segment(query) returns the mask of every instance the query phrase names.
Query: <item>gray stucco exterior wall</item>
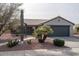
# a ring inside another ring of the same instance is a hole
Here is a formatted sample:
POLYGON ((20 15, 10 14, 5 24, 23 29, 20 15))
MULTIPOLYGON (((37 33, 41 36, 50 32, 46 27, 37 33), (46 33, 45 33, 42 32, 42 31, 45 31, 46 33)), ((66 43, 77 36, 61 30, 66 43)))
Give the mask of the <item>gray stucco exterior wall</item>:
POLYGON ((69 36, 73 36, 73 24, 59 17, 57 18, 56 18, 52 20, 45 23, 43 24, 48 25, 58 25, 59 26, 60 25, 65 26, 69 26, 69 36))

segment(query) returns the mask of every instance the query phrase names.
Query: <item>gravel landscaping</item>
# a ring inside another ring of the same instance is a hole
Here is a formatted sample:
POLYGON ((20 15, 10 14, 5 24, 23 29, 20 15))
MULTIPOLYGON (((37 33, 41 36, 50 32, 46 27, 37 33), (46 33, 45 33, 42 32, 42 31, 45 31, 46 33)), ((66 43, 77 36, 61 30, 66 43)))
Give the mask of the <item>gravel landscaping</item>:
MULTIPOLYGON (((5 45, 0 46, 0 51, 10 51, 23 50, 30 50, 43 49, 48 49, 48 50, 61 48, 59 47, 54 46, 53 44, 53 40, 51 40, 47 39, 45 43, 39 43, 38 40, 35 40, 33 39, 31 44, 27 44, 27 43, 26 39, 23 44, 20 44, 14 47, 10 48, 9 48, 5 45)), ((65 46, 63 47, 62 48, 68 48, 70 47, 65 46)))
POLYGON ((25 40, 23 44, 20 44, 14 47, 10 48, 7 47, 6 44, 8 40, 1 40, 0 43, 0 55, 7 55, 18 56, 22 55, 20 56, 76 56, 74 55, 79 56, 79 39, 75 37, 48 37, 45 42, 46 43, 39 43, 38 40, 37 41, 34 37, 28 36, 28 37, 23 40, 25 40), (53 45, 53 39, 56 39, 57 38, 64 40, 63 39, 65 40, 65 46, 63 47, 58 47, 53 45), (31 39, 32 43, 31 44, 27 44, 27 40, 28 40, 31 39))

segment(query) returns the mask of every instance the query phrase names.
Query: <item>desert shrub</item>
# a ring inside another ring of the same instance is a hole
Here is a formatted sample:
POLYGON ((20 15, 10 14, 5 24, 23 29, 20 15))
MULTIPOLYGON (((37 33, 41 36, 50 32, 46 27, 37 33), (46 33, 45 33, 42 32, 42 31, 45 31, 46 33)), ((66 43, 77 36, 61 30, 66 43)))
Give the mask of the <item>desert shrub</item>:
POLYGON ((60 39, 56 39, 54 40, 53 41, 54 45, 57 46, 61 47, 64 46, 65 42, 65 41, 60 39))
POLYGON ((12 47, 16 46, 19 42, 18 40, 10 40, 9 42, 8 40, 7 47, 13 48, 12 47))
POLYGON ((34 36, 38 39, 39 43, 44 43, 49 33, 53 33, 53 30, 50 26, 46 25, 41 25, 39 26, 34 30, 33 35, 34 36))
POLYGON ((27 40, 27 43, 30 44, 31 44, 31 40, 27 40))

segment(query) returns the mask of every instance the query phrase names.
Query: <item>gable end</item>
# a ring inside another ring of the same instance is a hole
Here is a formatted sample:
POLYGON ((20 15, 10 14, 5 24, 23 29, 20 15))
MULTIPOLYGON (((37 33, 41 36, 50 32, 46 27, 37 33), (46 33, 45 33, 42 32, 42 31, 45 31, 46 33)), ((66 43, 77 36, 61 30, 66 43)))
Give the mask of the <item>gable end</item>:
POLYGON ((41 25, 51 21, 56 19, 59 18, 60 18, 68 22, 69 23, 73 24, 71 25, 75 25, 75 24, 71 22, 60 16, 58 16, 54 18, 45 22, 40 24, 41 25))

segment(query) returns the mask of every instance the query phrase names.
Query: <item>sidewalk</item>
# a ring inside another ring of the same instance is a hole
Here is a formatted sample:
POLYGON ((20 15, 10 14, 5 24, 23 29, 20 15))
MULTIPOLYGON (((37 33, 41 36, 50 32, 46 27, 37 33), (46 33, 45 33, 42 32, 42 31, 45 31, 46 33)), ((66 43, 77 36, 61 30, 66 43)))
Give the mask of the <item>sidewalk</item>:
POLYGON ((30 50, 16 51, 12 51, 0 52, 0 56, 79 56, 79 48, 74 48, 70 49, 54 49, 50 50, 42 49, 34 50, 30 50))

